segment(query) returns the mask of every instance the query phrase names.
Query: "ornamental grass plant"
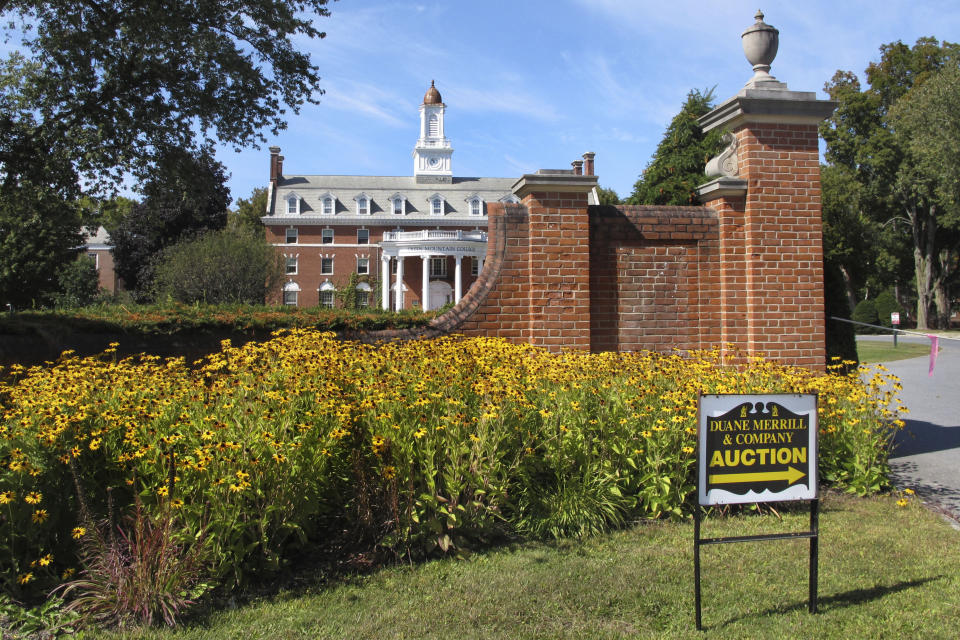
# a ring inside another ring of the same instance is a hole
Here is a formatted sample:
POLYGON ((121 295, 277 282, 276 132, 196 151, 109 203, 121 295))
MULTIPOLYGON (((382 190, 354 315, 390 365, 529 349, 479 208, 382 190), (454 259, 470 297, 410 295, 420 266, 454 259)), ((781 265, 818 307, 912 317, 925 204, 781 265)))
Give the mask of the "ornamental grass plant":
POLYGON ((170 513, 177 540, 206 539, 201 580, 228 590, 280 570, 311 549, 339 546, 395 558, 466 552, 493 539, 521 534, 539 537, 582 536, 641 519, 686 517, 693 505, 697 393, 819 393, 819 445, 821 482, 861 495, 884 489, 892 433, 901 425, 896 380, 880 371, 814 372, 754 358, 735 366, 721 366, 719 353, 555 353, 494 339, 456 337, 365 346, 311 330, 279 331, 271 340, 235 347, 225 341, 220 352, 195 363, 144 356, 118 359, 112 348, 97 357, 78 358, 69 353, 50 366, 7 369, 0 384, 0 554, 2 590, 23 602, 43 596, 78 570, 81 547, 73 532, 85 526, 81 504, 87 504, 93 518, 104 517, 108 489, 120 513, 133 513, 138 503, 153 523, 170 513), (82 490, 71 492, 73 468, 82 490))

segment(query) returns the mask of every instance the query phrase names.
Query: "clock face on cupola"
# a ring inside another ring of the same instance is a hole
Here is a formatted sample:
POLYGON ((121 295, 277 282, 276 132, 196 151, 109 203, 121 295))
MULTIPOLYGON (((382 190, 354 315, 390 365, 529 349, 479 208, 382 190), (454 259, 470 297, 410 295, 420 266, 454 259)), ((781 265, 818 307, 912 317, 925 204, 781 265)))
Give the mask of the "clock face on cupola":
POLYGON ((451 158, 453 150, 444 132, 445 105, 432 80, 431 85, 427 91, 420 107, 420 134, 414 150, 414 174, 417 182, 452 182, 451 158))

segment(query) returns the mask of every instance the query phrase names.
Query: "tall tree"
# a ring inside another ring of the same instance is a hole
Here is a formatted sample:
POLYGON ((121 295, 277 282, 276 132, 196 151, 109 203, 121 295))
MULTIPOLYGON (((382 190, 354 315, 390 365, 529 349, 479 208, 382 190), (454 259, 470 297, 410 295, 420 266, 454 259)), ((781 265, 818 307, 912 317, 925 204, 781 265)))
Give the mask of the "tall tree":
POLYGON ((597 192, 600 205, 616 205, 621 204, 621 200, 615 190, 611 188, 606 188, 597 186, 597 192))
POLYGON ((238 226, 263 231, 263 226, 261 219, 266 213, 268 190, 264 187, 256 187, 253 191, 248 199, 241 198, 236 201, 236 208, 231 219, 238 226))
MULTIPOLYGON (((145 178, 169 146, 195 151, 213 139, 240 147, 264 141, 263 129, 275 134, 284 127, 287 109, 296 113, 304 102, 315 102, 320 94, 318 73, 303 45, 303 40, 325 36, 314 25, 315 17, 328 15, 325 0, 0 0, 6 40, 16 42, 30 57, 17 56, 6 68, 24 79, 19 89, 32 108, 31 113, 0 116, 0 140, 24 126, 30 129, 30 138, 46 142, 68 157, 88 188, 113 185, 129 170, 145 178)), ((32 172, 30 154, 10 154, 0 158, 2 179, 32 172)), ((66 177, 59 187, 76 188, 78 183, 66 177)))
POLYGON ((899 219, 904 230, 909 229, 908 243, 912 246, 917 305, 917 321, 919 328, 927 326, 936 291, 949 276, 949 267, 942 262, 942 249, 949 238, 943 233, 944 211, 941 194, 937 194, 933 177, 915 155, 910 153, 892 126, 890 112, 896 102, 923 84, 945 66, 955 64, 960 54, 960 46, 930 38, 920 38, 912 48, 899 42, 882 45, 880 62, 870 64, 865 72, 870 87, 863 89, 857 77, 851 72, 838 71, 824 89, 838 102, 838 109, 820 128, 827 145, 826 158, 829 164, 843 166, 858 183, 858 208, 877 223, 895 229, 899 219))
POLYGON ((148 295, 155 261, 163 249, 202 231, 221 229, 226 225, 230 196, 225 168, 213 158, 212 151, 204 150, 197 156, 178 148, 167 150, 159 160, 157 172, 143 186, 144 200, 135 206, 117 227, 110 230, 116 272, 123 279, 125 288, 138 292, 142 296, 148 295))
POLYGON ((960 60, 951 60, 941 71, 900 98, 894 105, 890 113, 896 137, 903 147, 911 165, 915 167, 937 208, 928 233, 936 233, 937 238, 932 242, 937 272, 931 282, 938 327, 949 327, 953 298, 951 291, 960 271, 960 151, 960 60))
POLYGON ((689 205, 697 202, 695 188, 707 180, 704 171, 707 161, 721 151, 720 131, 716 129, 704 134, 696 120, 713 109, 714 89, 704 91, 691 90, 680 112, 672 120, 650 162, 635 185, 633 193, 626 201, 631 204, 689 205))

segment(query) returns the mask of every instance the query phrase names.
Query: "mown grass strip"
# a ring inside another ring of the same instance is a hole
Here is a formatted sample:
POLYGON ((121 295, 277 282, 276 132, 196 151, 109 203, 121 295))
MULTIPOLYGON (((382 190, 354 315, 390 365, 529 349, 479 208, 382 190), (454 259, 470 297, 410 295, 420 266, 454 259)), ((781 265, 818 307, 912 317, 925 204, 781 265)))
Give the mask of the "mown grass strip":
MULTIPOLYGON (((807 613, 807 541, 764 542, 706 548, 703 553, 704 635, 695 631, 693 613, 692 523, 655 522, 579 542, 517 545, 474 556, 466 561, 449 560, 392 568, 327 587, 315 586, 258 601, 235 610, 216 612, 179 630, 140 630, 103 637, 144 639, 391 638, 832 638, 955 637, 955 623, 960 610, 960 534, 914 501, 900 508, 891 497, 859 498, 829 492, 822 500, 820 552, 819 614, 807 613)), ((781 517, 748 515, 706 520, 705 535, 724 536, 803 530, 808 524, 808 512, 805 507, 781 517)))
POLYGON ((892 338, 888 341, 861 340, 857 342, 857 350, 860 363, 881 363, 930 355, 930 344, 923 344, 903 342, 899 342, 898 347, 893 347, 892 338))

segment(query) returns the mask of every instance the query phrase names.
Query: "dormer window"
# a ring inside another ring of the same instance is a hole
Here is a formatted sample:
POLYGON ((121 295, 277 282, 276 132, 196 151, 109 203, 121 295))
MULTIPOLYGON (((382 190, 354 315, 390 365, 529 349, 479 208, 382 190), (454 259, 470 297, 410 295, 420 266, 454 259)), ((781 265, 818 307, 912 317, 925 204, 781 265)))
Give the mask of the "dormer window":
POLYGON ((336 196, 329 192, 327 192, 319 195, 320 211, 322 215, 333 215, 336 210, 336 196))
POLYGON ((483 216, 483 200, 478 196, 473 196, 467 199, 469 211, 470 216, 483 216))
POLYGON ((332 215, 334 212, 334 197, 325 197, 322 201, 322 213, 328 215, 332 215))
POLYGON ((295 194, 289 194, 286 198, 286 215, 300 215, 300 198, 295 194))
POLYGON ((405 215, 405 209, 406 201, 405 197, 399 194, 396 194, 390 198, 391 203, 392 211, 394 215, 405 215))
POLYGON ((365 194, 361 193, 361 194, 355 197, 356 205, 356 215, 370 215, 370 201, 369 197, 365 194))
POLYGON ((444 202, 443 197, 437 194, 431 197, 430 203, 431 207, 431 214, 437 216, 444 214, 444 202))
POLYGON ((513 194, 509 194, 499 199, 500 202, 508 204, 519 204, 520 200, 513 194))

